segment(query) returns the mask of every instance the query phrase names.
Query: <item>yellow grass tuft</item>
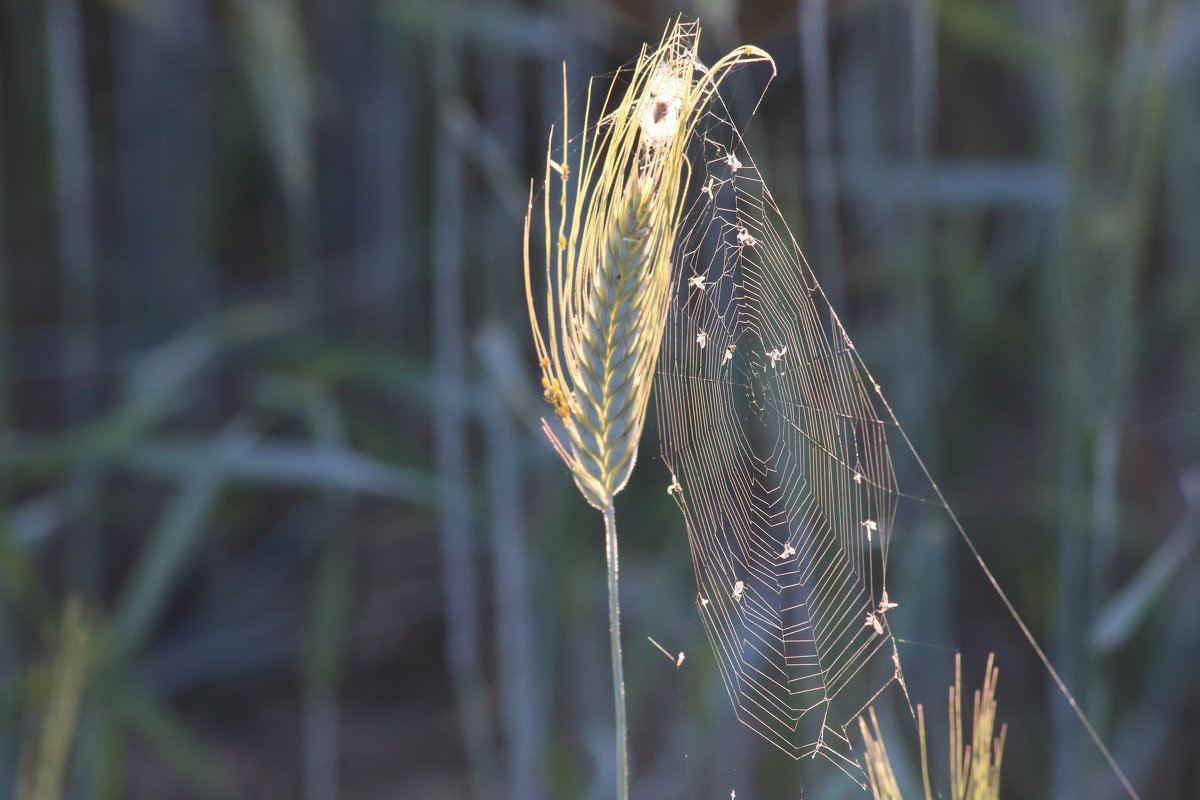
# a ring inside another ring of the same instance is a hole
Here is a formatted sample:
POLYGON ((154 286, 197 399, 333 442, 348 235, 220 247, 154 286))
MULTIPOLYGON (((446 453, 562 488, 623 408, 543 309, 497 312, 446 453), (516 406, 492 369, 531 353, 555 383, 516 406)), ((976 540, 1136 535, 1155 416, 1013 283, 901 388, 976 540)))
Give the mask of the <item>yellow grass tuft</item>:
MULTIPOLYGON (((974 693, 971 738, 969 743, 964 740, 963 731, 961 657, 956 655, 955 683, 948 691, 948 713, 950 740, 950 800, 999 800, 1000 772, 1007 729, 1002 725, 999 736, 994 736, 997 706, 995 696, 999 670, 994 665, 994 655, 989 655, 982 688, 974 693)), ((864 742, 866 768, 874 800, 903 800, 882 736, 881 730, 873 709, 868 709, 870 724, 863 717, 859 717, 860 732, 864 742)), ((917 706, 923 783, 925 800, 932 800, 926 744, 923 708, 917 706)))

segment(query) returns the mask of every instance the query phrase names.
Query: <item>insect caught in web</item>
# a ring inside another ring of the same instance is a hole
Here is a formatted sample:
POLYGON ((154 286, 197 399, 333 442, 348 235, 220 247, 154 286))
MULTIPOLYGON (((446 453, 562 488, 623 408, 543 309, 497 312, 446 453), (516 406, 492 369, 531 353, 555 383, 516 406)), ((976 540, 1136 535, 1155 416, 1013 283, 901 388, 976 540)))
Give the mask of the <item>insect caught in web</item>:
POLYGON ((752 247, 757 245, 758 241, 744 227, 737 229, 736 240, 738 245, 744 247, 752 247))

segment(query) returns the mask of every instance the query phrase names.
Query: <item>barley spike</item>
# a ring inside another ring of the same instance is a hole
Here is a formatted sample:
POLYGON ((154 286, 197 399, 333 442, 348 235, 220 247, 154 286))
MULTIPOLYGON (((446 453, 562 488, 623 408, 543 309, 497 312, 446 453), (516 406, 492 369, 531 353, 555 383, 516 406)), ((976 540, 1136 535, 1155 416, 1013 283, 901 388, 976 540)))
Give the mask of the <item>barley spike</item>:
POLYGON ((527 302, 542 371, 544 394, 566 431, 566 445, 548 422, 544 427, 587 501, 602 511, 611 507, 613 496, 623 488, 635 464, 671 289, 671 254, 689 173, 686 152, 689 137, 725 73, 734 65, 771 60, 763 51, 748 46, 737 49, 708 69, 697 60, 698 25, 675 21, 657 49, 638 58, 625 91, 618 98, 612 85, 600 106, 599 122, 588 128, 593 106, 591 87, 577 156, 572 160, 564 122, 561 160, 555 160, 548 151, 543 183, 548 331, 544 336, 533 294, 529 252, 532 206, 526 220, 525 269, 527 302), (551 207, 551 181, 561 182, 557 211, 551 207))

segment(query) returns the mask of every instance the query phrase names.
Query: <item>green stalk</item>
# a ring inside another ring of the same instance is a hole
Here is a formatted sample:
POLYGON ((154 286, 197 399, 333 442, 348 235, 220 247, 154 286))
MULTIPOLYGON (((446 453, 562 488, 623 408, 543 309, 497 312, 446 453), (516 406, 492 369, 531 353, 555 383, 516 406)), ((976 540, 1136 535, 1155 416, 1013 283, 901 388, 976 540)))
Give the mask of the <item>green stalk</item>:
POLYGON ((603 512, 606 534, 606 556, 608 579, 611 661, 616 727, 617 800, 628 800, 628 773, 627 728, 620 629, 618 545, 614 509, 611 500, 603 512))

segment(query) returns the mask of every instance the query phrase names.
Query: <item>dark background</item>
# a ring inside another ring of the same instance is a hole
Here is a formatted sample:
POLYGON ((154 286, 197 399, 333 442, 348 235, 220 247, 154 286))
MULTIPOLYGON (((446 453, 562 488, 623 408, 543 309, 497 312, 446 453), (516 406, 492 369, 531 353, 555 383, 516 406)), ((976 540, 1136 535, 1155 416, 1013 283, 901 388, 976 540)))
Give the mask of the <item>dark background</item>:
MULTIPOLYGON (((1145 798, 1196 798, 1200 787, 1200 112, 1200 4, 1178 0, 847 2, 545 3, 391 0, 5 0, 0 18, 0 796, 107 798, 611 798, 611 725, 601 525, 536 427, 542 414, 520 280, 521 224, 530 176, 540 175, 548 127, 561 118, 561 60, 572 92, 631 59, 680 10, 701 17, 705 61, 747 42, 771 51, 780 71, 746 132, 749 147, 855 342, 964 525, 1145 798)), ((848 781, 814 778, 736 724, 695 612, 689 553, 650 425, 631 485, 619 498, 634 798, 854 797, 848 781), (688 655, 678 671, 645 637, 688 655)), ((916 662, 963 653, 968 686, 977 685, 987 652, 998 652, 1000 718, 1009 723, 1005 779, 1012 797, 1116 797, 1116 786, 948 524, 895 539, 892 596, 906 596, 916 662)), ((749 70, 729 87, 735 111, 759 96, 762 74, 749 70)), ((944 752, 944 706, 930 707, 936 753, 944 752)), ((893 755, 912 754, 900 730, 893 755)))

